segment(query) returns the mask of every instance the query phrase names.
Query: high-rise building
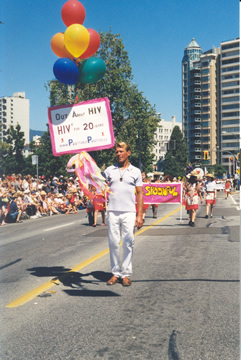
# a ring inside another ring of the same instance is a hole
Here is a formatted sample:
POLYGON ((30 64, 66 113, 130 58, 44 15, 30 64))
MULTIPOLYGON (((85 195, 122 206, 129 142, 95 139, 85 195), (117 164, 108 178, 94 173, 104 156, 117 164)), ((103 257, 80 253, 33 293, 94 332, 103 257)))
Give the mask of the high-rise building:
POLYGON ((192 164, 201 160, 201 88, 201 80, 200 67, 199 60, 202 53, 202 50, 193 37, 193 39, 189 44, 184 51, 184 56, 182 60, 182 106, 183 128, 184 138, 186 139, 188 147, 188 155, 192 164))
POLYGON ((187 142, 189 159, 192 164, 208 167, 217 164, 222 164, 227 170, 231 152, 235 156, 238 152, 239 120, 239 39, 234 40, 221 43, 221 48, 214 47, 210 50, 203 52, 194 39, 192 41, 184 51, 184 56, 182 60, 182 70, 183 128, 184 136, 187 142))
POLYGON ((29 122, 30 124, 29 110, 30 106, 29 101, 30 100, 25 98, 25 92, 17 92, 12 95, 14 96, 6 97, 1 97, 0 100, 0 140, 5 142, 6 138, 6 133, 7 129, 9 129, 11 125, 15 128, 18 123, 21 127, 21 131, 24 131, 25 145, 29 145, 29 122))
POLYGON ((220 121, 221 143, 221 164, 226 168, 230 166, 231 159, 239 152, 240 142, 239 140, 240 136, 240 39, 234 39, 236 40, 226 41, 221 43, 221 59, 220 63, 221 71, 221 112, 220 121))

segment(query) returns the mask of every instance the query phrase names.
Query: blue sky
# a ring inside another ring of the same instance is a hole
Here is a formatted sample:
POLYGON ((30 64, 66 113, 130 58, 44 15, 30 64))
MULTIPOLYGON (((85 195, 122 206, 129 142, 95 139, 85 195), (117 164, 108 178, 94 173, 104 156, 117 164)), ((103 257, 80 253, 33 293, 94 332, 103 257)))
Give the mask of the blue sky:
MULTIPOLYGON (((156 106, 156 111, 161 113, 163 119, 170 120, 173 114, 180 123, 182 114, 181 91, 181 62, 185 48, 193 37, 204 51, 220 46, 220 42, 233 39, 239 37, 239 0, 233 0, 139 0, 82 0, 86 13, 84 27, 105 31, 111 29, 114 34, 120 34, 125 48, 128 52, 134 78, 134 82, 150 103, 156 106)), ((50 43, 52 36, 59 32, 64 32, 66 28, 61 17, 61 10, 66 0, 2 0, 0 6, 0 20, 5 24, 0 24, 1 49, 0 58, 0 96, 11 96, 14 92, 25 91, 27 97, 30 101, 30 128, 36 130, 46 130, 47 116, 47 109, 49 105, 49 95, 44 86, 47 81, 53 79, 53 65, 58 58, 51 50, 50 43)))

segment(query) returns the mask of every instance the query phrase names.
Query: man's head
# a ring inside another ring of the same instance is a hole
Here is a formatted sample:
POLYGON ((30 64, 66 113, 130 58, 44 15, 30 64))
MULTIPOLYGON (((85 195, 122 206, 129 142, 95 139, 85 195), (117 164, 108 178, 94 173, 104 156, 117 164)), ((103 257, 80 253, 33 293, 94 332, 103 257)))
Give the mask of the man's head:
POLYGON ((116 153, 116 159, 117 157, 118 164, 124 164, 127 160, 128 162, 128 157, 130 156, 131 152, 130 147, 127 143, 123 142, 118 142, 115 147, 116 153))

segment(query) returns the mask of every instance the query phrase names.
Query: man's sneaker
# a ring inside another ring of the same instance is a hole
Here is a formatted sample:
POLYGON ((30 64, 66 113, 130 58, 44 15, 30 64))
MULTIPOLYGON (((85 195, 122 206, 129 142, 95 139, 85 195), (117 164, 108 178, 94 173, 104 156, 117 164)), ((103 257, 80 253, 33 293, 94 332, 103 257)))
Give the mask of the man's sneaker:
POLYGON ((191 227, 195 227, 195 223, 193 222, 191 222, 190 225, 191 227))
POLYGON ((205 217, 207 220, 208 216, 208 215, 206 215, 205 217))
POLYGON ((39 217, 36 215, 34 215, 29 218, 31 219, 37 219, 39 217))

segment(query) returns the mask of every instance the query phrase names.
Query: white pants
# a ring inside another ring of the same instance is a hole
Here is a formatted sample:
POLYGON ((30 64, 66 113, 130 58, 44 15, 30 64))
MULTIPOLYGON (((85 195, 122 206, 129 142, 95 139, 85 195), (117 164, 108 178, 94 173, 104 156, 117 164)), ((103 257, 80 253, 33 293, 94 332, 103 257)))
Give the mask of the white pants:
POLYGON ((131 212, 108 211, 107 214, 108 232, 108 236, 110 255, 111 271, 114 276, 122 278, 126 277, 130 277, 132 273, 132 261, 134 242, 134 232, 135 228, 136 212, 131 212), (121 229, 122 237, 123 256, 122 269, 120 263, 120 253, 119 249, 120 239, 120 231, 121 229))

